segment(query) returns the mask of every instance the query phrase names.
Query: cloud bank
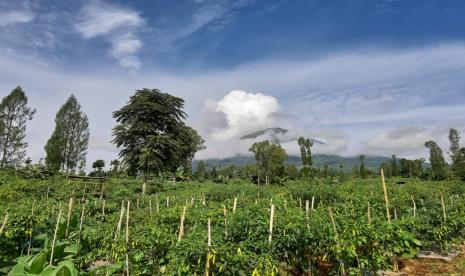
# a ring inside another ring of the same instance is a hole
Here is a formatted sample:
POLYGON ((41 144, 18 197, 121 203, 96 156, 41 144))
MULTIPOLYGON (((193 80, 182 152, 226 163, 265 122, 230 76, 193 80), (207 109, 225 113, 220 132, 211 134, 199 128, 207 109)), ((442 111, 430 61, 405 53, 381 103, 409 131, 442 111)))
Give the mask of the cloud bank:
MULTIPOLYGON (((34 119, 28 126, 29 155, 36 160, 44 155, 43 147, 52 131, 55 113, 71 92, 75 94, 90 119, 91 140, 88 160, 104 159, 109 160, 117 157, 117 151, 111 143, 111 129, 115 125, 110 113, 124 105, 137 88, 157 88, 186 99, 186 112, 190 115, 188 123, 197 128, 206 139, 207 149, 198 154, 197 158, 226 157, 248 152, 251 141, 236 139, 250 130, 258 130, 268 127, 280 127, 290 129, 289 134, 325 139, 329 145, 315 145, 314 153, 329 153, 347 156, 361 154, 377 154, 419 157, 427 157, 428 153, 422 145, 426 139, 435 139, 447 153, 447 129, 454 126, 464 133, 465 125, 465 45, 461 44, 447 44, 404 51, 373 50, 359 49, 318 60, 284 61, 268 60, 224 70, 167 73, 161 69, 153 69, 133 76, 115 68, 105 67, 79 72, 65 71, 59 66, 32 56, 21 56, 5 54, 0 57, 0 90, 4 96, 20 83, 30 98, 30 104, 38 110, 34 119)), ((296 143, 291 141, 283 143, 289 153, 298 153, 296 143)))
POLYGON ((138 38, 137 33, 138 29, 144 24, 143 18, 135 11, 128 8, 113 5, 99 1, 91 1, 82 7, 75 25, 75 29, 81 34, 83 38, 90 39, 100 37, 107 41, 111 44, 111 49, 109 52, 111 56, 118 60, 119 65, 124 68, 133 69, 140 69, 141 63, 136 53, 142 48, 142 41, 138 38))

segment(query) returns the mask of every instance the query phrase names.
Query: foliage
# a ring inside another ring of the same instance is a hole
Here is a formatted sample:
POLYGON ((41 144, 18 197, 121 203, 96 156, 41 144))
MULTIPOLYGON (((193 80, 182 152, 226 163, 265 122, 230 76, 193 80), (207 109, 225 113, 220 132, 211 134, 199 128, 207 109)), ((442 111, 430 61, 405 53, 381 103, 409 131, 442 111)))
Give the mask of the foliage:
POLYGON ((59 110, 56 115, 55 122, 55 128, 45 147, 46 155, 46 165, 53 170, 59 170, 69 172, 75 172, 77 169, 82 170, 85 166, 87 149, 89 137, 88 120, 86 115, 81 111, 81 107, 74 95, 71 95, 65 103, 59 110))
POLYGON ((257 181, 260 186, 260 178, 262 175, 265 179, 265 185, 271 184, 270 183, 273 178, 274 182, 285 175, 285 168, 283 164, 288 157, 284 149, 278 144, 272 144, 267 140, 259 142, 255 142, 248 150, 255 155, 257 170, 257 181))
POLYGON ((462 199, 465 195, 463 183, 451 180, 438 182, 411 180, 401 186, 395 184, 396 178, 387 180, 391 214, 391 224, 386 221, 383 192, 378 178, 354 179, 335 185, 330 177, 288 181, 285 186, 259 186, 240 180, 230 180, 226 183, 216 184, 212 182, 183 182, 173 185, 160 179, 153 180, 160 185, 150 195, 140 196, 140 180, 129 178, 111 179, 105 195, 105 216, 102 211, 103 199, 89 197, 85 201, 76 200, 71 219, 69 235, 65 237, 66 215, 60 221, 53 265, 48 267, 49 254, 59 206, 66 212, 69 197, 81 198, 83 187, 60 178, 45 180, 24 180, 14 174, 0 173, 0 222, 9 212, 9 221, 0 237, 0 274, 11 272, 14 266, 24 272, 64 269, 86 275, 122 274, 125 269, 123 265, 127 253, 131 275, 181 275, 204 274, 206 259, 210 262, 210 273, 218 275, 251 275, 325 273, 331 275, 349 271, 354 274, 370 273, 379 269, 390 269, 402 258, 414 256, 419 250, 437 250, 445 252, 465 238, 465 204, 462 199), (126 214, 124 213, 121 233, 116 233, 122 202, 126 205, 131 200, 128 226, 129 242, 125 241, 126 214), (179 217, 185 205, 187 209, 183 239, 178 243, 179 217), (269 231, 270 203, 274 204, 275 211, 272 243, 268 243, 269 231), (212 247, 207 246, 207 219, 211 219, 212 247), (444 220, 440 196, 443 194, 447 216, 444 220), (83 207, 84 219, 81 234, 78 228, 83 207), (330 220, 329 206, 333 212, 336 233, 330 220), (367 220, 367 208, 369 202, 371 207, 371 221, 367 220), (306 210, 306 201, 311 203, 313 198, 313 209, 306 210), (415 217, 412 211, 412 199, 417 207, 415 217), (30 244, 31 254, 26 255, 30 244), (237 206, 233 211, 235 197, 237 206))
POLYGON ((434 179, 439 180, 445 179, 447 176, 446 165, 441 148, 438 146, 436 142, 432 141, 429 141, 425 142, 425 147, 427 147, 430 151, 430 161, 434 178, 434 179))
POLYGON ((3 169, 7 167, 14 168, 18 168, 21 164, 25 155, 27 144, 24 140, 26 135, 26 123, 28 120, 32 120, 35 110, 34 110, 27 106, 28 99, 23 90, 18 85, 10 94, 4 98, 0 104, 0 155, 1 153, 0 169, 3 169))
POLYGON ((120 155, 125 163, 129 166, 129 170, 132 175, 142 172, 146 178, 149 173, 157 174, 164 171, 175 172, 179 166, 189 164, 197 151, 204 148, 204 142, 195 130, 187 126, 184 122, 186 115, 183 110, 184 100, 158 90, 143 89, 137 91, 130 99, 129 103, 112 114, 118 124, 113 130, 114 142, 121 149, 120 155))

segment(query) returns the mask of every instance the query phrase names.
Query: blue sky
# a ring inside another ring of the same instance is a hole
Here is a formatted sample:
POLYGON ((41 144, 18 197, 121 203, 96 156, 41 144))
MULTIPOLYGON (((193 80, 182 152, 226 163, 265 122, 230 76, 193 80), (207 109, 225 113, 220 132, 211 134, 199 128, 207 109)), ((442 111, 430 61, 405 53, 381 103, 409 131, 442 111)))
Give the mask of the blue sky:
POLYGON ((185 98, 190 124, 197 128, 207 140, 207 150, 199 154, 197 158, 224 157, 247 152, 248 142, 237 140, 240 136, 256 129, 277 126, 291 129, 285 148, 291 153, 298 153, 292 138, 299 135, 318 137, 327 140, 329 145, 316 147, 315 152, 354 155, 362 153, 388 155, 392 153, 409 157, 427 157, 423 144, 426 139, 436 139, 447 152, 447 131, 451 126, 465 131, 465 16, 465 2, 458 0, 240 0, 233 1, 223 0, 149 0, 127 1, 0 0, 0 93, 5 96, 19 83, 28 94, 32 105, 39 110, 28 129, 29 155, 36 160, 44 155, 43 147, 53 128, 53 118, 59 107, 71 93, 75 94, 89 116, 91 131, 89 161, 102 157, 108 160, 116 156, 117 150, 109 143, 114 122, 110 113, 125 103, 134 90, 146 87, 157 88, 185 98))

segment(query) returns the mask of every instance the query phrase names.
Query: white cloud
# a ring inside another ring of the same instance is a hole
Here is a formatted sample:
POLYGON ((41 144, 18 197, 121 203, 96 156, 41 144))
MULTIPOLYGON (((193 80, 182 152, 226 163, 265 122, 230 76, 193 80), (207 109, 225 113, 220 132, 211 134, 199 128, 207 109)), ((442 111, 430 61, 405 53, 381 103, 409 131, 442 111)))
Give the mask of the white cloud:
POLYGON ((136 11, 126 8, 112 5, 99 1, 92 1, 84 6, 81 10, 75 25, 76 30, 81 34, 83 38, 89 39, 99 37, 101 37, 109 42, 112 46, 111 50, 109 51, 110 55, 117 59, 120 66, 124 68, 133 69, 140 69, 141 63, 137 56, 137 52, 141 49, 143 43, 137 36, 137 31, 144 23, 144 19, 136 11))
MULTIPOLYGON (((186 99, 186 111, 190 117, 188 122, 201 132, 206 139, 207 149, 199 154, 198 158, 225 157, 247 152, 252 141, 236 139, 251 130, 269 127, 280 127, 290 129, 292 134, 326 139, 328 146, 315 145, 314 151, 321 153, 335 153, 340 155, 373 154, 396 154, 401 157, 406 153, 412 157, 427 157, 428 152, 422 145, 424 139, 435 138, 446 153, 448 128, 455 126, 465 135, 465 78, 465 44, 448 44, 427 48, 411 49, 407 51, 352 51, 324 59, 293 61, 263 61, 226 70, 166 73, 163 68, 147 70, 135 75, 110 67, 102 67, 76 72, 70 71, 41 60, 36 57, 0 55, 0 92, 4 95, 20 84, 29 96, 30 104, 38 110, 34 120, 28 124, 29 156, 37 159, 43 155, 43 148, 52 130, 55 113, 70 94, 74 92, 89 118, 92 138, 88 161, 103 158, 108 161, 116 157, 116 153, 103 145, 111 140, 111 129, 115 123, 110 114, 126 103, 129 97, 137 88, 156 88, 186 99), (389 134, 396 129, 405 132, 405 136, 389 134), (413 127, 424 130, 416 134, 407 130, 413 127), (242 88, 242 92, 228 93, 237 88, 242 88)), ((296 142, 291 141, 284 144, 289 153, 297 153, 296 142)))
POLYGON ((279 106, 278 101, 274 97, 260 93, 250 93, 240 90, 234 90, 225 95, 223 98, 216 102, 212 100, 207 101, 207 107, 212 111, 224 114, 227 124, 224 128, 217 129, 212 135, 212 138, 218 140, 225 140, 242 135, 247 134, 247 132, 254 131, 269 127, 275 122, 273 114, 279 111, 279 106))
POLYGON ((35 18, 33 13, 29 11, 19 10, 12 10, 10 11, 0 11, 0 26, 6 26, 15 24, 20 23, 26 23, 31 21, 35 18))

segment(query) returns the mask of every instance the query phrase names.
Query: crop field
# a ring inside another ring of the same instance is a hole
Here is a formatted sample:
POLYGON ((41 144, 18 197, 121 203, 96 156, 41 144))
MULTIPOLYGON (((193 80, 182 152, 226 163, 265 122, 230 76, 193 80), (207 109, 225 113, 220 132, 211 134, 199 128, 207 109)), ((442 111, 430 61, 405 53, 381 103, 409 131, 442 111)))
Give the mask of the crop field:
POLYGON ((352 179, 340 184, 334 184, 327 179, 305 180, 289 182, 284 186, 259 186, 242 181, 229 181, 226 185, 208 182, 173 182, 158 180, 149 182, 146 195, 141 194, 141 183, 133 179, 112 179, 107 183, 104 197, 83 195, 83 185, 59 177, 46 180, 24 180, 5 172, 1 175, 0 196, 0 274, 21 275, 136 275, 199 275, 208 273, 212 275, 298 275, 306 273, 325 275, 346 274, 355 275, 383 270, 396 270, 402 266, 402 259, 411 258, 421 250, 447 252, 464 239, 465 219, 465 188, 462 182, 456 181, 429 182, 410 179, 403 185, 395 184, 395 179, 386 179, 389 221, 382 181, 378 178, 352 179))

